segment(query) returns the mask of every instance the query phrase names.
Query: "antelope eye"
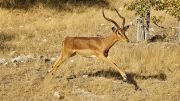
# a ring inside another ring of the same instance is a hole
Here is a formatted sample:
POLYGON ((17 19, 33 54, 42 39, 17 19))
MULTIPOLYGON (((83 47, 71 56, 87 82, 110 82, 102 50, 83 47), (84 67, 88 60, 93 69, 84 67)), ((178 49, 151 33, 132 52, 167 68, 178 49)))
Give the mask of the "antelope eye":
POLYGON ((119 35, 121 35, 121 32, 118 32, 119 35))

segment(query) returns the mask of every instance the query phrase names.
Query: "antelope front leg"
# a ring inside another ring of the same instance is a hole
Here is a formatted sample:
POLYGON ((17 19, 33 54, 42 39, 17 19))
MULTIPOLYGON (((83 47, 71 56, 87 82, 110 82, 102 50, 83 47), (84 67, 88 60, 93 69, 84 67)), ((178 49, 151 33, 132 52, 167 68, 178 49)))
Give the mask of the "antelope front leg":
POLYGON ((119 69, 118 67, 112 59, 109 58, 111 57, 100 56, 98 57, 105 61, 113 65, 114 68, 118 70, 118 71, 121 75, 122 76, 124 81, 127 81, 127 77, 125 73, 124 74, 123 70, 119 69))

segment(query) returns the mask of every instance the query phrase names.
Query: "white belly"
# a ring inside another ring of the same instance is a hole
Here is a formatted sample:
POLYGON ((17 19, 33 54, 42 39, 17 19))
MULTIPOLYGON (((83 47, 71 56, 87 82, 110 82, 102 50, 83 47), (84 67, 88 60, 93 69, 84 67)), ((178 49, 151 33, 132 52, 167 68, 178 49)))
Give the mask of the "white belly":
POLYGON ((75 50, 73 51, 80 55, 87 57, 97 57, 95 54, 95 52, 89 49, 85 49, 81 50, 75 50))

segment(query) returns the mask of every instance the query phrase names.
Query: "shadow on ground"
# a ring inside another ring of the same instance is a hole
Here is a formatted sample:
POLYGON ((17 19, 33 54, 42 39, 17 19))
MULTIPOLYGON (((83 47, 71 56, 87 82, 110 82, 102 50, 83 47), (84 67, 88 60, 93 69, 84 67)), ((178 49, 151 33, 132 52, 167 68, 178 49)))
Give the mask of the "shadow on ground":
MULTIPOLYGON (((148 79, 155 79, 162 80, 162 81, 166 80, 167 76, 166 78, 166 74, 162 73, 151 75, 143 75, 135 73, 129 72, 130 73, 126 73, 127 77, 127 81, 126 82, 135 86, 135 90, 141 90, 141 89, 135 79, 147 80, 148 79)), ((122 78, 120 74, 118 74, 120 73, 112 70, 110 70, 104 71, 106 70, 102 70, 100 71, 96 71, 98 72, 88 74, 88 76, 93 77, 99 77, 114 78, 120 80, 122 80, 122 78)))

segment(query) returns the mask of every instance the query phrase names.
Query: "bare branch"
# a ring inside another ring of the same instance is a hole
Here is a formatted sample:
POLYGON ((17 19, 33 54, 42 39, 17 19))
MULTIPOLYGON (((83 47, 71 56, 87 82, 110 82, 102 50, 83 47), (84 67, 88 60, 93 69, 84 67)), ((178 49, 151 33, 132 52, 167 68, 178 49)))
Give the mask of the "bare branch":
POLYGON ((153 22, 154 24, 160 28, 167 29, 169 29, 163 26, 158 25, 156 22, 153 22))
POLYGON ((164 29, 179 29, 176 27, 166 27, 159 25, 157 24, 159 23, 153 22, 157 27, 164 29))

